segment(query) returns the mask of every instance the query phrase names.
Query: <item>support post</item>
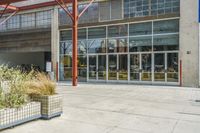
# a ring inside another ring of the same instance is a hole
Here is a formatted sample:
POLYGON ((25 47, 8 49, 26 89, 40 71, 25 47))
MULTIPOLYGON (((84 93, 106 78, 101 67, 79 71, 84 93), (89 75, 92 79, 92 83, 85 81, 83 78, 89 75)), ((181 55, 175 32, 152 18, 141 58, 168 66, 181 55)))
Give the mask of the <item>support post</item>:
POLYGON ((77 36, 78 32, 78 28, 77 30, 78 24, 78 4, 77 0, 73 0, 72 6, 73 14, 72 14, 74 19, 73 24, 73 49, 72 54, 73 52, 72 61, 72 68, 73 66, 72 70, 73 68, 72 73, 72 84, 73 86, 77 86, 78 74, 77 59, 78 55, 77 54, 77 48, 78 42, 77 44, 78 34, 77 36))

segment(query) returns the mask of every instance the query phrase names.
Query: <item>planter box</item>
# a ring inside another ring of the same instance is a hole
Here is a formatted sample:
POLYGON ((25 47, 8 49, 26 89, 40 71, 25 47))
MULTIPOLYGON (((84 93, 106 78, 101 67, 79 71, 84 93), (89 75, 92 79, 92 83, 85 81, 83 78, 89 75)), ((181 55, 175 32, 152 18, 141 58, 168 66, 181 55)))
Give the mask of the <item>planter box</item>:
POLYGON ((45 119, 49 119, 54 117, 59 116, 62 114, 62 96, 57 94, 56 95, 46 96, 33 95, 32 98, 33 101, 41 102, 41 110, 42 118, 45 119))
POLYGON ((1 109, 0 112, 0 130, 11 127, 21 124, 26 122, 31 121, 35 119, 37 119, 41 117, 41 104, 38 102, 33 102, 29 103, 19 108, 11 108, 1 109))

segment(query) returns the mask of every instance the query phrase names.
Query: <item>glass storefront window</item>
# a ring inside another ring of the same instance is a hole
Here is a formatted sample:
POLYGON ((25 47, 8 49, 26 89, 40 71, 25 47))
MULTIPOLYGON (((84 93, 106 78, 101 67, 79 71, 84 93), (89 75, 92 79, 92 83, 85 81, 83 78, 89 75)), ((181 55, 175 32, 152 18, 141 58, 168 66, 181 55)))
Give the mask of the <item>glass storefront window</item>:
POLYGON ((89 28, 88 31, 88 39, 102 38, 106 38, 106 27, 96 27, 94 28, 89 28))
POLYGON ((161 21, 157 21, 153 23, 154 27, 153 33, 156 34, 172 33, 176 33, 179 32, 179 20, 175 19, 176 20, 169 20, 161 21))
POLYGON ((71 40, 72 40, 72 30, 63 30, 65 31, 61 31, 60 34, 60 41, 71 40))
POLYGON ((72 52, 72 41, 66 41, 64 42, 60 42, 60 54, 65 55, 66 54, 70 54, 71 56, 72 52))
POLYGON ((128 50, 127 45, 128 47, 127 42, 127 38, 115 38, 111 39, 108 39, 108 46, 107 50, 108 48, 108 53, 112 53, 123 52, 128 52, 128 50))
POLYGON ((88 40, 88 53, 106 53, 106 40, 104 39, 96 39, 92 40, 88 40))
POLYGON ((129 51, 132 52, 148 51, 152 51, 152 36, 147 36, 143 37, 130 37, 129 42, 129 51))
POLYGON ((162 35, 154 36, 154 42, 153 40, 154 44, 153 43, 154 47, 153 45, 154 48, 154 51, 161 51, 174 50, 178 50, 179 48, 179 36, 175 34, 176 35, 162 35))
POLYGON ((78 29, 78 39, 86 39, 87 38, 86 29, 85 28, 83 29, 78 29))
POLYGON ((87 54, 87 40, 78 40, 78 54, 87 54))
POLYGON ((123 25, 118 25, 112 26, 108 26, 108 37, 116 37, 127 36, 128 34, 128 30, 127 26, 128 28, 127 24, 123 25))
POLYGON ((168 53, 167 56, 167 81, 170 82, 178 82, 178 75, 179 77, 178 72, 178 65, 179 67, 178 62, 178 53, 168 53))
POLYGON ((129 36, 133 36, 144 35, 151 35, 152 33, 152 22, 149 22, 145 23, 131 24, 129 26, 129 36))
POLYGON ((78 58, 78 80, 81 81, 86 81, 87 77, 87 56, 85 55, 79 55, 78 58))
POLYGON ((139 54, 131 54, 130 57, 130 80, 140 80, 140 61, 139 54))
POLYGON ((72 57, 69 55, 64 55, 60 56, 60 71, 59 69, 60 73, 60 80, 71 80, 72 76, 72 57))

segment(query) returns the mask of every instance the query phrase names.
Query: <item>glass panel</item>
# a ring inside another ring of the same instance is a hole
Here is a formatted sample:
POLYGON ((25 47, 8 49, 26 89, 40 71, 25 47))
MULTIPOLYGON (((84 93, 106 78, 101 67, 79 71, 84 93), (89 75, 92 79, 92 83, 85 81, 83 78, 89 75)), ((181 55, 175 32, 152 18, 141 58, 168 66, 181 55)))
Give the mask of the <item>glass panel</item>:
POLYGON ((167 56, 167 81, 170 82, 178 82, 178 76, 179 78, 178 74, 179 76, 178 71, 178 53, 168 53, 167 56))
POLYGON ((152 34, 152 22, 147 22, 149 23, 145 23, 131 24, 129 26, 129 36, 144 35, 148 35, 152 34))
POLYGON ((61 31, 60 34, 60 41, 72 40, 72 30, 68 30, 64 31, 61 31))
POLYGON ((60 80, 71 80, 72 76, 72 57, 69 55, 64 55, 60 57, 60 75, 59 73, 60 77, 60 80))
POLYGON ((79 81, 86 81, 87 79, 87 57, 85 55, 81 55, 81 57, 79 54, 78 59, 78 77, 79 81))
POLYGON ((108 39, 108 52, 110 53, 123 52, 127 52, 128 51, 127 44, 127 38, 118 38, 116 39, 108 39))
POLYGON ((128 67, 127 63, 128 63, 127 59, 127 55, 119 55, 119 80, 128 80, 128 72, 127 65, 128 67))
POLYGON ((124 0, 124 16, 125 18, 134 17, 154 16, 175 13, 179 13, 180 11, 180 0, 124 0))
POLYGON ((20 27, 20 15, 18 15, 11 17, 7 22, 7 29, 19 29, 20 27))
POLYGON ((98 79, 101 80, 106 80, 106 55, 99 55, 98 58, 98 79))
POLYGON ((78 29, 78 39, 87 39, 86 34, 86 29, 78 29))
POLYGON ((89 39, 93 39, 96 38, 94 39, 99 38, 106 38, 106 27, 96 27, 94 28, 89 28, 88 31, 88 37, 89 39))
POLYGON ((87 40, 78 40, 78 54, 87 54, 87 40))
POLYGON ((30 14, 25 14, 21 15, 21 27, 24 28, 31 27, 35 27, 35 20, 36 16, 35 18, 35 13, 28 13, 30 14))
POLYGON ((154 66, 154 80, 157 81, 165 81, 165 54, 161 53, 157 53, 159 54, 155 54, 154 57, 155 60, 154 63, 155 61, 154 66))
POLYGON ((96 39, 94 40, 88 40, 88 52, 91 53, 106 53, 106 40, 104 39, 96 39))
POLYGON ((152 58, 151 54, 142 54, 141 61, 142 59, 142 81, 151 81, 152 79, 151 77, 152 73, 151 75, 152 65, 151 67, 152 58))
POLYGON ((139 54, 133 54, 131 55, 130 56, 130 80, 140 80, 140 75, 139 77, 140 73, 139 75, 140 69, 140 63, 139 54))
POLYGON ((52 12, 50 9, 49 11, 45 11, 37 12, 36 15, 36 25, 39 26, 47 26, 51 24, 51 20, 52 12))
POLYGON ((109 58, 108 63, 109 61, 108 66, 108 80, 117 80, 117 55, 109 55, 109 58))
POLYGON ((96 56, 89 56, 89 79, 95 79, 96 81, 96 56))
POLYGON ((128 34, 128 32, 127 25, 116 25, 114 26, 109 26, 108 29, 108 37, 116 37, 127 36, 128 34))
POLYGON ((154 51, 161 51, 174 50, 178 50, 179 48, 179 35, 160 35, 158 36, 154 36, 154 45, 153 43, 154 47, 154 51))
POLYGON ((144 37, 130 37, 129 42, 130 47, 129 45, 129 51, 132 52, 148 51, 152 51, 152 38, 151 36, 148 36, 144 37))
POLYGON ((158 34, 169 33, 175 33, 179 32, 179 20, 167 20, 163 21, 157 21, 153 23, 154 25, 154 34, 158 34))
POLYGON ((68 54, 72 55, 72 41, 66 41, 64 42, 60 42, 60 54, 65 54, 63 55, 68 54))

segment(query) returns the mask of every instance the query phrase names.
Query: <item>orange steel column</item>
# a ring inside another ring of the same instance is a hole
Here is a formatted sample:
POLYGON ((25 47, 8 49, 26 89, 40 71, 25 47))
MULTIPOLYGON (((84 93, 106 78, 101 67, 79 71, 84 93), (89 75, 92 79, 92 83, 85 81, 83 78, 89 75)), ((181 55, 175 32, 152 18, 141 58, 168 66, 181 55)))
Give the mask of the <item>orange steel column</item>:
POLYGON ((77 48, 78 42, 77 44, 78 40, 77 42, 78 38, 78 28, 77 30, 78 24, 78 2, 77 0, 73 0, 72 6, 73 14, 72 14, 74 19, 73 24, 73 49, 72 54, 73 52, 72 61, 72 84, 73 86, 77 86, 78 74, 77 59, 78 55, 77 57, 77 48))

